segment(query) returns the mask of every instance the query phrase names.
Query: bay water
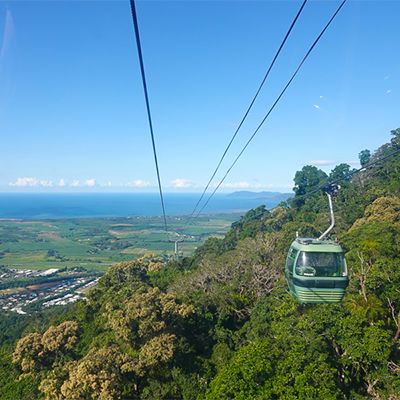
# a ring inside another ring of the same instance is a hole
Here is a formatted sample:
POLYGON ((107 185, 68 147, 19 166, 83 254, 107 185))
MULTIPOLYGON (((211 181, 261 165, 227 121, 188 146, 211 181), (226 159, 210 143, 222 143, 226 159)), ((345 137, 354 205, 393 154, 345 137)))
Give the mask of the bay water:
MULTIPOLYGON (((0 193, 0 219, 55 219, 101 217, 157 216, 162 215, 160 200, 158 193, 0 193)), ((275 200, 265 200, 257 198, 250 198, 236 197, 231 194, 216 194, 203 213, 207 214, 226 213, 240 213, 263 204, 268 208, 273 208, 279 202, 275 200)), ((166 193, 164 197, 166 214, 170 216, 179 216, 190 215, 200 196, 198 193, 166 193)))

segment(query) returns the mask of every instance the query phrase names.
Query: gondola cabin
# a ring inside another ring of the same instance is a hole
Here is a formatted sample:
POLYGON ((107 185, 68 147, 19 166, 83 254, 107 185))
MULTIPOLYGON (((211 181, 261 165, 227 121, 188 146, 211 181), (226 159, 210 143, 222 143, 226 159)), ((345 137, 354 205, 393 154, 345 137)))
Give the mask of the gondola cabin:
POLYGON ((336 303, 341 302, 349 282, 347 267, 343 250, 337 242, 330 240, 323 240, 308 238, 297 238, 291 245, 287 257, 285 267, 285 274, 289 289, 293 296, 301 303, 336 303))

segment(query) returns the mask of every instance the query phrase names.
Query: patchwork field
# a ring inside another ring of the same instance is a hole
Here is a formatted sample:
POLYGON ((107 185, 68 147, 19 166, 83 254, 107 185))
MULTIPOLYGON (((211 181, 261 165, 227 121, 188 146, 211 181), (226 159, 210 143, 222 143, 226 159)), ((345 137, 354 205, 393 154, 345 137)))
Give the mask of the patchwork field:
POLYGON ((239 218, 239 214, 222 214, 193 219, 188 225, 186 217, 169 217, 168 222, 169 234, 162 229, 162 220, 158 217, 100 218, 49 220, 32 221, 24 220, 0 220, 0 264, 10 268, 37 269, 83 267, 88 270, 104 270, 113 263, 134 258, 149 252, 168 255, 173 254, 174 250, 174 241, 184 239, 178 246, 183 255, 190 255, 208 236, 221 236, 228 230, 232 222, 239 218))

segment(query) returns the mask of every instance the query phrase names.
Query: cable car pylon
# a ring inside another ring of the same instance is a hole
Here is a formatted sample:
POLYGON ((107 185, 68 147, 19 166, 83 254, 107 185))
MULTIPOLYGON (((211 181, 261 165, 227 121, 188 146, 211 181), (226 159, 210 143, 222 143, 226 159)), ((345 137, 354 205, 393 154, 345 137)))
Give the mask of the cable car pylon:
POLYGON ((167 240, 169 241, 167 242, 174 243, 174 256, 175 260, 178 260, 180 256, 179 249, 179 243, 183 242, 185 239, 185 235, 182 235, 176 232, 170 232, 177 236, 177 237, 167 240))

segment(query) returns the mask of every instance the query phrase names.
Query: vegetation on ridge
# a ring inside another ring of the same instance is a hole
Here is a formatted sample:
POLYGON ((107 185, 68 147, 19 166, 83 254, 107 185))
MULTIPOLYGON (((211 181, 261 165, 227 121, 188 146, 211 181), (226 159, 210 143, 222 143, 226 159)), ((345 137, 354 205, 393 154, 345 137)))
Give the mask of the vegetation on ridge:
POLYGON ((12 357, 8 348, 3 348, 0 399, 13 399, 18 392, 19 399, 43 398, 50 399, 186 399, 226 400, 269 399, 377 399, 398 400, 400 396, 400 179, 400 141, 400 129, 392 131, 393 139, 373 153, 360 152, 362 164, 375 163, 372 167, 345 179, 351 169, 346 163, 335 167, 329 176, 315 167, 307 166, 295 174, 295 198, 271 211, 262 206, 250 211, 235 223, 223 239, 211 238, 190 257, 166 263, 154 256, 113 265, 89 294, 87 302, 82 302, 63 315, 53 318, 46 328, 28 333, 15 344, 12 357), (335 200, 337 223, 334 232, 346 248, 351 283, 341 305, 300 305, 288 294, 283 276, 283 268, 286 252, 297 231, 303 236, 316 236, 326 228, 329 218, 325 195, 314 190, 327 181, 341 179, 342 188, 335 200))

